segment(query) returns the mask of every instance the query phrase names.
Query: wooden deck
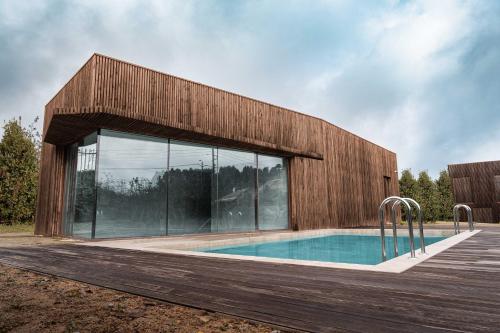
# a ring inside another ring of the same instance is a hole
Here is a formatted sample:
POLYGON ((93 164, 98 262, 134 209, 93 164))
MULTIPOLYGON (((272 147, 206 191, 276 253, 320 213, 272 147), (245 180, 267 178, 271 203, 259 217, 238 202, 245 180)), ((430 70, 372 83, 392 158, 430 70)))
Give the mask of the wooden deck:
POLYGON ((0 248, 0 262, 10 265, 137 294, 165 301, 229 314, 299 330, 325 332, 349 331, 360 332, 500 332, 500 227, 482 227, 482 232, 404 273, 399 274, 270 264, 210 258, 192 257, 73 245, 49 245, 34 247, 0 248))

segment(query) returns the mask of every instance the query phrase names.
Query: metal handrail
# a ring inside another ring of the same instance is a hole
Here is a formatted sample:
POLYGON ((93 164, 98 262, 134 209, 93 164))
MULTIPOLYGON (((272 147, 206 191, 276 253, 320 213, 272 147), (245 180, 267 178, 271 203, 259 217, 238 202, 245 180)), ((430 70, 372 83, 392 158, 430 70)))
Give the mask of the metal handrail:
MULTIPOLYGON (((379 216, 381 241, 382 253, 382 260, 385 261, 387 260, 385 244, 385 206, 390 203, 395 203, 393 202, 399 201, 399 203, 403 203, 407 211, 408 219, 408 223, 410 243, 410 247, 411 257, 415 259, 415 252, 413 234, 412 216, 411 213, 412 210, 410 205, 403 198, 396 196, 392 196, 383 200, 379 208, 379 216)), ((393 224, 393 234, 395 230, 395 218, 393 224)), ((396 244, 398 239, 395 239, 396 244)))
POLYGON ((398 242, 397 235, 396 213, 396 207, 400 207, 401 200, 397 199, 393 201, 393 202, 391 210, 391 219, 393 234, 393 245, 395 257, 399 256, 398 242))
POLYGON ((469 227, 469 231, 474 231, 474 227, 471 208, 467 205, 463 204, 458 204, 454 206, 453 210, 454 224, 454 228, 455 234, 459 234, 460 232, 460 226, 459 221, 460 217, 458 213, 460 208, 466 209, 465 210, 467 214, 469 227))
POLYGON ((386 257, 385 236, 385 206, 391 202, 400 199, 400 197, 396 196, 392 196, 384 199, 379 207, 379 218, 380 226, 381 246, 382 260, 386 262, 386 257))
POLYGON ((421 253, 426 253, 425 248, 424 232, 423 228, 422 213, 421 208, 418 202, 415 200, 411 198, 402 198, 412 204, 416 207, 418 214, 417 213, 419 227, 420 245, 421 253))
MULTIPOLYGON (((391 211, 392 223, 394 237, 396 237, 395 240, 394 244, 395 248, 395 256, 398 256, 398 251, 396 251, 397 243, 397 234, 396 217, 395 208, 402 202, 411 207, 408 203, 409 200, 406 198, 401 198, 401 199, 394 201, 391 211)), ((408 220, 408 228, 410 244, 411 257, 414 258, 415 256, 415 251, 414 238, 412 217, 411 216, 408 220)), ((410 209, 409 214, 411 214, 411 210, 410 209)))

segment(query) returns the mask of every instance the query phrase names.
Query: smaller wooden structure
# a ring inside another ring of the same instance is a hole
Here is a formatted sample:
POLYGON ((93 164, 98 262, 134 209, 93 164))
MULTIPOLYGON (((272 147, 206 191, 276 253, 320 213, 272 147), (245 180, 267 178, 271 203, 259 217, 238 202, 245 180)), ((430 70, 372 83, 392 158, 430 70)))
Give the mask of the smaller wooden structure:
POLYGON ((500 222, 500 161, 496 161, 480 162, 448 165, 449 174, 452 179, 452 184, 455 203, 461 203, 469 205, 472 208, 474 221, 481 222, 496 223, 500 222))

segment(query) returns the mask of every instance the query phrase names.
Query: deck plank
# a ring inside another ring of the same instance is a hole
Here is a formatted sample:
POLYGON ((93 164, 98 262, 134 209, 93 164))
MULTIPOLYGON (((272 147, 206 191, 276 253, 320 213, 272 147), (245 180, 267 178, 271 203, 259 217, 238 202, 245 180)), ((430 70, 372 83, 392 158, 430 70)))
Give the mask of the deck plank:
POLYGON ((220 312, 300 330, 323 332, 434 332, 452 331, 459 332, 498 332, 500 328, 500 227, 485 227, 482 232, 401 274, 265 263, 225 259, 142 252, 129 250, 81 246, 73 244, 9 248, 0 248, 0 262, 10 265, 154 298, 160 300, 220 312))

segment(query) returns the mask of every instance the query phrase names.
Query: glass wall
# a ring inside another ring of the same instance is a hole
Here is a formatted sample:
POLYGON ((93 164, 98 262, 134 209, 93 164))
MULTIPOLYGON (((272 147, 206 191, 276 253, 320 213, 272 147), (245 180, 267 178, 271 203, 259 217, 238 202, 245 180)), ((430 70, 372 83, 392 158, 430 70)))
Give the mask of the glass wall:
POLYGON ((66 234, 84 238, 92 238, 93 233, 92 229, 95 213, 95 207, 96 193, 95 180, 97 149, 96 145, 97 141, 97 133, 93 133, 85 138, 79 143, 69 146, 66 152, 67 156, 66 172, 65 213, 65 223, 64 228, 66 234))
POLYGON ((166 234, 166 216, 167 210, 166 175, 168 156, 168 140, 158 139, 149 137, 102 130, 99 141, 96 224, 95 238, 138 236, 149 236, 166 234))
POLYGON ((168 203, 168 234, 202 233, 211 231, 212 211, 214 157, 216 148, 171 140, 170 145, 168 203))
POLYGON ((256 229, 255 210, 255 205, 256 199, 255 195, 256 155, 253 153, 218 148, 217 155, 216 191, 217 195, 215 199, 216 213, 214 217, 214 224, 211 231, 218 232, 245 231, 251 231, 256 229))
POLYGON ((217 232, 232 232, 281 229, 288 229, 287 165, 285 159, 273 156, 259 155, 254 153, 174 140, 168 140, 101 129, 99 135, 93 134, 78 144, 68 148, 65 224, 65 232, 76 236, 100 238, 217 232))
POLYGON ((260 230, 284 229, 288 228, 288 198, 287 171, 286 160, 278 157, 262 155, 258 155, 258 160, 259 206, 258 217, 260 230))

